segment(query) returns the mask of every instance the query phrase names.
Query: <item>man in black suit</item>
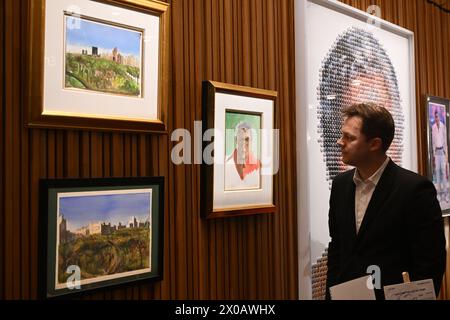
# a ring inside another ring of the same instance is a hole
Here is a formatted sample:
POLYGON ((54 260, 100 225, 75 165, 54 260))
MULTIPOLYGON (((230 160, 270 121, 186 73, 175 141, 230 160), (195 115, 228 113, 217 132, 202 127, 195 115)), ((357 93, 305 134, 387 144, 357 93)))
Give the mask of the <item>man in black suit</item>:
POLYGON ((378 300, 385 298, 381 287, 403 282, 402 273, 408 271, 412 281, 432 278, 438 295, 446 263, 446 254, 443 221, 434 185, 427 179, 396 165, 386 154, 394 136, 395 130, 394 120, 389 112, 383 107, 372 104, 355 104, 343 110, 344 121, 341 138, 337 142, 341 149, 343 162, 356 168, 337 175, 333 181, 330 199, 329 222, 330 242, 328 252, 327 294, 329 298, 329 287, 367 275, 374 267, 379 267, 381 288, 376 288, 375 292, 378 300))

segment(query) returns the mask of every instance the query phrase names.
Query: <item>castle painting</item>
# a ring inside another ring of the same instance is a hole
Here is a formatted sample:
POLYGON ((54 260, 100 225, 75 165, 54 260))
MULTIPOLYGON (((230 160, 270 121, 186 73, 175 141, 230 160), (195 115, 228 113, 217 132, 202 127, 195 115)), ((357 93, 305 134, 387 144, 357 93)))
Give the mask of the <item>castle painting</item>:
POLYGON ((139 189, 137 190, 123 190, 92 192, 58 193, 57 243, 56 272, 56 288, 64 288, 68 279, 72 274, 66 272, 74 266, 80 269, 81 277, 81 285, 144 273, 151 271, 152 265, 151 257, 152 225, 151 217, 152 203, 152 189, 139 189))
POLYGON ((64 88, 71 89, 94 91, 110 94, 116 94, 130 96, 141 97, 142 92, 141 69, 143 32, 139 31, 66 14, 65 19, 65 77, 64 88))

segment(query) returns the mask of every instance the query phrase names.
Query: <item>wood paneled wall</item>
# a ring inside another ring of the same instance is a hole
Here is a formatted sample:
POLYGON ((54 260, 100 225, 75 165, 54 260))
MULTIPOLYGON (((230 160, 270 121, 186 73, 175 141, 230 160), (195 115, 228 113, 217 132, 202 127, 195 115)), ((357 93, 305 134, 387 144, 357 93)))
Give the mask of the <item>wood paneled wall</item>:
POLYGON ((200 219, 200 165, 174 166, 170 160, 171 147, 176 143, 170 141, 170 134, 161 136, 140 134, 32 129, 25 128, 22 121, 23 105, 22 85, 28 75, 24 73, 24 58, 22 54, 26 0, 5 0, 0 2, 0 79, 1 109, 0 117, 1 165, 0 202, 0 298, 13 299, 32 299, 37 297, 38 235, 38 182, 40 178, 67 178, 114 177, 161 175, 166 177, 166 193, 164 265, 164 280, 156 284, 132 286, 85 295, 85 299, 294 299, 298 298, 297 250, 295 125, 294 14, 294 0, 171 0, 171 80, 168 130, 185 128, 194 133, 194 120, 201 120, 201 81, 207 79, 279 91, 279 97, 276 104, 276 123, 281 135, 280 169, 275 181, 275 201, 279 209, 277 214, 208 221, 200 219))
MULTIPOLYGON (((424 96, 429 94, 450 99, 450 17, 450 13, 446 13, 424 0, 341 0, 345 3, 364 11, 371 5, 378 5, 381 9, 381 18, 410 30, 415 33, 415 52, 417 117, 419 170, 421 174, 426 175, 427 140, 426 133, 426 114, 424 110, 424 96)), ((441 291, 441 298, 450 299, 450 249, 447 253, 447 270, 441 291)), ((449 222, 446 217, 446 226, 449 222)))
MULTIPOLYGON (((280 170, 275 183, 275 200, 279 208, 278 214, 210 221, 200 220, 200 167, 196 165, 175 166, 170 162, 171 136, 99 132, 25 129, 21 118, 23 105, 22 85, 24 80, 22 47, 25 1, 5 0, 0 2, 0 95, 1 99, 0 128, 1 153, 0 158, 0 298, 37 298, 38 182, 39 178, 98 177, 112 177, 162 175, 166 177, 165 245, 164 252, 164 280, 158 284, 133 286, 86 295, 87 299, 292 299, 298 298, 295 145, 294 27, 293 0, 171 0, 171 82, 169 114, 169 132, 177 128, 185 128, 193 132, 194 120, 201 120, 201 81, 207 79, 274 90, 279 92, 276 108, 276 123, 281 132, 280 170)), ((450 16, 423 0, 343 0, 348 4, 365 11, 370 4, 379 5, 384 19, 415 32, 417 98, 420 171, 425 173, 425 119, 422 111, 423 95, 427 93, 450 98, 450 46, 450 16)), ((447 295, 448 285, 443 287, 443 296, 447 295)))

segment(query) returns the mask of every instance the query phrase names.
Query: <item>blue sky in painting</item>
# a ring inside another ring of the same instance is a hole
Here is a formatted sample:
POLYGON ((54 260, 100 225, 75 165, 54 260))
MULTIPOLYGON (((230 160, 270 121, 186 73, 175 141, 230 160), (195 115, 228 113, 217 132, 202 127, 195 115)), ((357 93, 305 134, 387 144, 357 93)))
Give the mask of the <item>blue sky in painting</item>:
POLYGON ((140 57, 141 39, 141 33, 101 23, 93 22, 88 20, 67 16, 66 19, 66 40, 68 45, 72 45, 92 47, 93 46, 105 49, 112 49, 117 47, 120 53, 131 54, 137 57, 140 57))
POLYGON ((112 225, 118 225, 119 221, 123 225, 130 221, 132 216, 135 216, 139 222, 150 220, 151 202, 151 197, 149 192, 137 193, 110 195, 103 195, 68 197, 60 197, 60 214, 63 214, 68 224, 68 229, 72 231, 87 225, 91 222, 111 222, 112 225))

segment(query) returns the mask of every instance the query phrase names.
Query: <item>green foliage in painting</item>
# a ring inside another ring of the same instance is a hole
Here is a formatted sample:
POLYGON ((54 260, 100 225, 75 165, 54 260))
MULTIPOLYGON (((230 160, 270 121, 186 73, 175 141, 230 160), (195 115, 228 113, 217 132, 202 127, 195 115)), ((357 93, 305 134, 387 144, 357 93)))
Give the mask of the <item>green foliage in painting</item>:
POLYGON ((149 228, 147 228, 122 229, 107 235, 96 234, 89 236, 80 236, 73 240, 59 245, 58 274, 58 283, 65 283, 70 275, 64 271, 70 266, 75 265, 81 269, 81 280, 94 278, 102 276, 117 274, 149 268, 150 246, 150 235, 149 228))
POLYGON ((121 64, 114 61, 103 58, 97 56, 66 53, 66 72, 65 83, 66 87, 91 90, 107 93, 120 94, 132 96, 140 96, 140 68, 128 65, 121 64))

